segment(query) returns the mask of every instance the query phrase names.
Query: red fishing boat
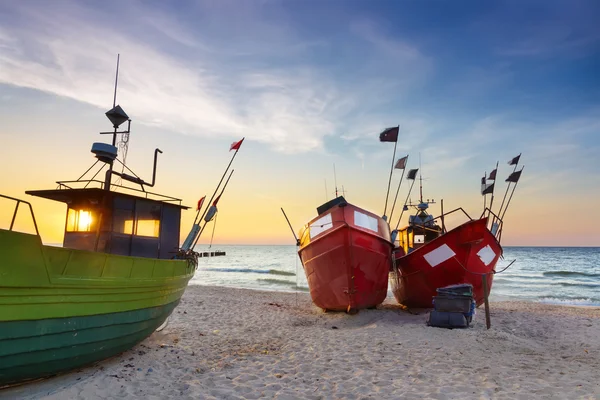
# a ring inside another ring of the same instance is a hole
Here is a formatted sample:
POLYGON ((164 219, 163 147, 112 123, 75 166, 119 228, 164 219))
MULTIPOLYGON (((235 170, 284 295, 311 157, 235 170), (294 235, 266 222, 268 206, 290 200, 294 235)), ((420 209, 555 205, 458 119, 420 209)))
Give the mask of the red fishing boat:
POLYGON ((345 311, 351 313, 366 308, 374 308, 386 298, 388 285, 388 275, 392 262, 392 246, 389 227, 385 220, 370 212, 348 203, 342 195, 317 208, 318 216, 312 220, 301 230, 298 242, 300 247, 298 252, 304 268, 308 283, 311 297, 315 305, 325 310, 345 311))
MULTIPOLYGON (((424 208, 428 203, 422 203, 417 214, 412 217, 408 226, 398 232, 398 247, 394 249, 394 265, 390 275, 390 283, 394 296, 399 303, 414 308, 432 308, 432 299, 436 294, 436 289, 454 284, 467 283, 473 285, 473 296, 478 306, 484 301, 482 276, 486 276, 489 291, 492 285, 493 275, 496 264, 502 253, 502 248, 496 237, 488 228, 488 215, 478 219, 471 219, 467 214, 468 221, 449 231, 439 226, 431 215, 425 213, 424 208)), ((497 218, 496 223, 502 223, 497 218)))
MULTIPOLYGON (((483 276, 486 280, 488 293, 491 289, 496 265, 503 252, 500 242, 503 224, 502 219, 491 210, 497 166, 487 180, 494 180, 490 185, 486 183, 486 177, 482 178, 482 195, 492 194, 492 201, 489 208, 485 207, 480 218, 472 219, 461 207, 444 214, 436 218, 426 212, 431 201, 423 202, 421 189, 421 200, 416 206, 416 214, 409 217, 409 223, 405 228, 392 232, 392 240, 398 243, 393 252, 394 262, 390 277, 390 283, 394 296, 399 303, 412 308, 430 308, 437 289, 446 286, 465 283, 473 285, 473 296, 478 307, 484 302, 483 276), (444 222, 449 215, 461 211, 468 220, 447 232, 444 222)), ((515 170, 506 181, 509 182, 507 193, 511 183, 515 183, 509 201, 522 171, 515 171, 520 155, 512 159, 509 165, 515 165, 515 170)), ((504 216, 509 203, 501 214, 504 199, 498 213, 504 216)), ((404 210, 409 208, 405 205, 404 210)))

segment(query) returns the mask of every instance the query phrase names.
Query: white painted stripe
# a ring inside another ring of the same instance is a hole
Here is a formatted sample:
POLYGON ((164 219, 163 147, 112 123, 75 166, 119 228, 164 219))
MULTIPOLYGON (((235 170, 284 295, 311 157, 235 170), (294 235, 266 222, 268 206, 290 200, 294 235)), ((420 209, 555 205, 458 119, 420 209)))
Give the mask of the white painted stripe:
POLYGON ((378 222, 376 218, 370 216, 355 210, 354 213, 354 224, 357 226, 376 232, 378 232, 378 222))
POLYGON ((483 263, 487 266, 493 261, 496 256, 496 254, 491 248, 489 245, 487 245, 481 249, 480 250, 477 254, 480 258, 483 263))
POLYGON ((315 221, 310 225, 310 237, 311 239, 323 232, 333 227, 331 214, 327 214, 326 216, 322 217, 315 221))
POLYGON ((433 267, 434 267, 455 256, 456 254, 450 247, 444 244, 443 245, 428 253, 424 255, 425 260, 433 267))

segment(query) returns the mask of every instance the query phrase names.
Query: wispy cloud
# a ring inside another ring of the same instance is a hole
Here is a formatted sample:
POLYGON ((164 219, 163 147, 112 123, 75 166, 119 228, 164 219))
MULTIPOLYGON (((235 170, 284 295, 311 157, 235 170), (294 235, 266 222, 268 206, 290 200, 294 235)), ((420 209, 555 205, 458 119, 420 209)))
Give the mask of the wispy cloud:
MULTIPOLYGON (((182 133, 216 137, 225 136, 242 137, 270 144, 276 151, 297 152, 322 149, 324 137, 345 131, 344 121, 357 113, 362 104, 388 102, 399 93, 387 91, 387 86, 401 80, 390 75, 385 83, 381 74, 375 80, 371 69, 354 68, 355 78, 352 82, 335 79, 339 69, 354 70, 351 64, 332 63, 318 66, 310 61, 318 55, 311 53, 313 41, 305 45, 290 28, 275 24, 260 23, 261 13, 254 6, 244 3, 245 14, 240 16, 245 36, 230 47, 223 47, 228 35, 212 40, 210 35, 218 19, 231 25, 232 14, 225 16, 219 5, 210 5, 214 19, 205 30, 178 23, 146 5, 142 9, 131 3, 120 9, 120 19, 134 21, 135 32, 108 21, 108 15, 85 7, 80 3, 61 3, 51 6, 45 3, 16 3, 11 13, 18 16, 19 24, 4 20, 8 28, 0 34, 0 45, 5 49, 0 56, 0 82, 65 96, 103 108, 110 106, 112 78, 116 53, 122 53, 118 100, 132 118, 143 123, 166 127, 182 133), (279 66, 281 51, 296 52, 295 57, 288 57, 285 66, 279 66), (257 19, 249 20, 247 15, 254 15, 257 19), (157 40, 149 42, 147 34, 157 40), (134 18, 138 12, 145 17, 134 18)), ((369 29, 365 39, 377 47, 369 50, 381 59, 393 58, 396 66, 406 63, 407 70, 422 76, 424 59, 414 48, 369 29)), ((407 72, 401 79, 410 80, 411 74, 407 72)))

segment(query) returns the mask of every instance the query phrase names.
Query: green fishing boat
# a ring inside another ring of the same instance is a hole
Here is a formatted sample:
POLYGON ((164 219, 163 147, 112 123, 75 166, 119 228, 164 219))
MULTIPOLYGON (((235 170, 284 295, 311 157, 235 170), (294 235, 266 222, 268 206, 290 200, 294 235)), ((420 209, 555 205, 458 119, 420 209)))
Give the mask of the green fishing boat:
POLYGON ((32 208, 27 201, 1 195, 0 200, 14 203, 14 215, 8 229, 0 229, 0 387, 28 380, 45 377, 76 368, 116 355, 132 347, 150 335, 165 322, 179 302, 197 267, 197 255, 190 244, 180 247, 180 212, 188 208, 182 205, 180 199, 148 192, 146 188, 154 186, 158 148, 154 154, 154 172, 152 182, 148 183, 134 174, 118 157, 118 146, 129 136, 131 121, 118 104, 106 114, 113 124, 112 143, 93 143, 92 151, 98 160, 82 177, 74 181, 58 181, 56 189, 31 191, 25 193, 67 204, 63 247, 43 245, 32 208), (20 206, 30 212, 35 231, 32 235, 14 230, 15 217, 20 206), (128 130, 118 132, 119 126, 128 121, 128 130), (100 166, 92 179, 83 178, 100 166), (101 170, 104 174, 104 180, 94 179, 101 170), (119 165, 130 173, 116 171, 119 165))

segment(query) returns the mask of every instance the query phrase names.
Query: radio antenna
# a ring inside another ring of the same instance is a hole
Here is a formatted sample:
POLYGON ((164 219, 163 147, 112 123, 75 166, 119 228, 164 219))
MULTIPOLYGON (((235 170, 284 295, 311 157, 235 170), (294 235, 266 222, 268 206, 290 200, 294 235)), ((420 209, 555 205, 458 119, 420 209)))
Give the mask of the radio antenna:
POLYGON ((120 54, 118 54, 117 59, 116 73, 115 82, 114 92, 113 105, 113 109, 116 105, 116 98, 117 94, 118 78, 119 66, 120 54))

